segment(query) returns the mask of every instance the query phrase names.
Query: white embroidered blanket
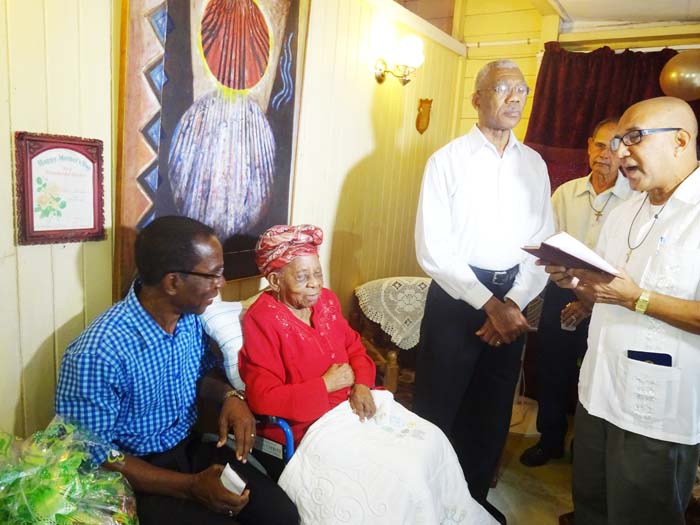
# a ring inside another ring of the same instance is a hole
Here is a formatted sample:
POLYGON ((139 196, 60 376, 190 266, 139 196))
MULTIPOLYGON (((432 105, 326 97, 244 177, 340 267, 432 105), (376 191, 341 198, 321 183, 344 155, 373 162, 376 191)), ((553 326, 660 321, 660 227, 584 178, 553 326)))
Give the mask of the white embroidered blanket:
POLYGON ((389 391, 373 391, 377 412, 373 419, 361 423, 346 401, 325 415, 310 427, 279 480, 279 484, 296 504, 304 525, 361 524, 459 524, 492 525, 497 523, 470 495, 456 455, 444 434, 434 425, 412 413, 396 402, 389 391))
POLYGON ((356 288, 355 293, 362 311, 368 319, 379 324, 384 332, 390 336, 392 342, 402 349, 409 349, 415 346, 419 340, 420 325, 423 315, 427 293, 431 282, 430 278, 414 277, 393 277, 368 282, 356 288))

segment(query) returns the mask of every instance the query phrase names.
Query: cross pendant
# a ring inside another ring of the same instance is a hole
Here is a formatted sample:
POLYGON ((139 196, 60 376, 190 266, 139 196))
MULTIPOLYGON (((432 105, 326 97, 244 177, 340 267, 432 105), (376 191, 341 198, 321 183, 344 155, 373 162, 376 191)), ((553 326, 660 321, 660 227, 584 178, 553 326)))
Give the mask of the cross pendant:
POLYGON ((632 249, 629 249, 627 253, 626 259, 626 263, 628 263, 630 259, 632 251, 632 249))
POLYGON ((602 211, 595 211, 595 219, 597 223, 600 219, 602 215, 602 211))

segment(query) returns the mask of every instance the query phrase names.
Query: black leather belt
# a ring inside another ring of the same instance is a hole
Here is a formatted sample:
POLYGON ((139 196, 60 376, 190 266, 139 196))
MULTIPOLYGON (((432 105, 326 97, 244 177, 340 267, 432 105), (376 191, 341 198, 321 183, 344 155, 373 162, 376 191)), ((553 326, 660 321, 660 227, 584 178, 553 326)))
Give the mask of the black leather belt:
POLYGON ((492 284, 498 286, 502 286, 509 285, 513 283, 518 272, 519 266, 517 265, 509 269, 500 271, 495 271, 478 268, 470 265, 479 281, 485 284, 492 284))

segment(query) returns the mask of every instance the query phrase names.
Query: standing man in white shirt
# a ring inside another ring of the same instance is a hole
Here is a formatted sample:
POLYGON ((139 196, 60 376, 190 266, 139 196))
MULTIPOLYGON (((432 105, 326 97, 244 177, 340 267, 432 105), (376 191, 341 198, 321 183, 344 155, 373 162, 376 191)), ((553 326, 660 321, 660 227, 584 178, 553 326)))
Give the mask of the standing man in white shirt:
POLYGON ((662 97, 635 103, 622 116, 610 148, 621 158, 621 167, 633 189, 644 192, 619 205, 603 227, 597 247, 599 254, 621 271, 614 279, 599 273, 548 266, 552 279, 562 287, 584 287, 595 299, 589 330, 588 349, 581 368, 575 430, 573 493, 576 525, 682 525, 700 455, 700 244, 700 171, 697 154, 698 123, 689 105, 678 98, 662 97))
MULTIPOLYGON (((567 425, 567 410, 571 390, 578 382, 578 363, 586 350, 588 323, 593 304, 578 296, 571 290, 563 289, 550 282, 545 291, 543 308, 538 329, 536 367, 538 409, 537 428, 541 435, 538 443, 524 451, 519 460, 526 466, 541 466, 551 459, 563 457, 567 425)), ((597 124, 588 140, 588 158, 591 171, 587 176, 571 180, 559 186, 552 196, 552 201, 556 230, 566 232, 594 250, 603 224, 614 208, 633 194, 625 177, 619 173, 619 158, 610 149, 610 142, 615 135, 617 127, 617 118, 609 118, 597 124)))
POLYGON ((520 249, 524 245, 537 244, 553 232, 549 179, 545 163, 535 151, 518 141, 512 131, 521 119, 529 89, 518 66, 508 59, 486 64, 477 75, 471 102, 478 112, 478 122, 469 133, 453 141, 435 153, 427 162, 419 202, 415 235, 417 260, 423 269, 433 280, 427 297, 417 361, 414 410, 440 427, 452 440, 473 497, 488 509, 504 524, 505 518, 485 500, 507 436, 524 338, 529 325, 522 311, 546 284, 547 275, 534 265, 534 259, 520 249))

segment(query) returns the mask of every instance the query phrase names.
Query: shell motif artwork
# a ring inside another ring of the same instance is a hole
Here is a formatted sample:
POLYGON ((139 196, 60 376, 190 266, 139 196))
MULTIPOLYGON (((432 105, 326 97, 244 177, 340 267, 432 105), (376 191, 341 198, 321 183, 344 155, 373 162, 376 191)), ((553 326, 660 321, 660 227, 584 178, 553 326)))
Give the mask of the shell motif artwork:
POLYGON ((269 209, 272 184, 275 172, 275 141, 265 113, 248 93, 263 78, 269 62, 271 36, 263 13, 253 0, 210 0, 203 10, 200 35, 204 60, 215 79, 214 89, 197 99, 182 116, 172 143, 168 163, 168 177, 172 185, 175 205, 179 213, 210 225, 222 240, 249 231, 269 209))
POLYGON ((238 233, 257 223, 268 210, 274 173, 275 139, 267 119, 257 103, 244 96, 229 96, 217 90, 196 101, 183 116, 179 124, 169 160, 169 177, 172 186, 175 203, 182 214, 204 222, 213 228, 222 239, 238 233))
POLYGON ((201 26, 202 49, 208 68, 221 84, 235 90, 246 90, 256 85, 262 78, 268 66, 270 58, 270 32, 263 13, 253 0, 212 0, 205 8, 201 26))
MULTIPOLYGON (((294 122, 298 111, 296 103, 300 29, 299 0, 130 0, 125 55, 125 94, 121 104, 124 124, 120 152, 122 169, 117 209, 118 232, 136 232, 160 215, 187 215, 213 227, 224 247, 225 277, 231 279, 257 275, 253 253, 257 236, 268 227, 288 221, 292 179, 294 122)), ((117 259, 115 280, 119 289, 127 289, 133 275, 133 236, 117 235, 117 259)))

